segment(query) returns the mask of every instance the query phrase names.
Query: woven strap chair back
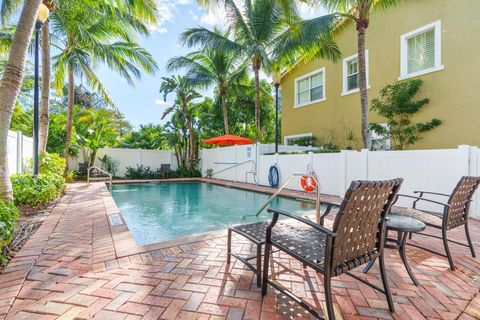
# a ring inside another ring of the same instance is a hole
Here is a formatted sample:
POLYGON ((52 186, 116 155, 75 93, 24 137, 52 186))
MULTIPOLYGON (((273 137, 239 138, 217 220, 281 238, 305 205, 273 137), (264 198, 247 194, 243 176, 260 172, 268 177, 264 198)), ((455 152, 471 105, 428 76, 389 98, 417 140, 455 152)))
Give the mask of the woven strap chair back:
MULTIPOLYGON (((382 230, 384 219, 390 208, 403 180, 400 178, 396 179, 383 181, 353 181, 350 186, 340 207, 334 223, 333 230, 338 234, 334 240, 332 262, 332 268, 338 270, 339 267, 343 273, 365 263, 378 256, 382 242, 382 230)), ((339 274, 336 270, 334 273, 339 274)))
POLYGON ((480 183, 480 177, 476 177, 464 176, 460 180, 453 191, 448 201, 448 203, 450 206, 447 211, 447 215, 446 224, 447 229, 452 229, 465 224, 468 218, 468 211, 470 202, 474 194, 480 183))

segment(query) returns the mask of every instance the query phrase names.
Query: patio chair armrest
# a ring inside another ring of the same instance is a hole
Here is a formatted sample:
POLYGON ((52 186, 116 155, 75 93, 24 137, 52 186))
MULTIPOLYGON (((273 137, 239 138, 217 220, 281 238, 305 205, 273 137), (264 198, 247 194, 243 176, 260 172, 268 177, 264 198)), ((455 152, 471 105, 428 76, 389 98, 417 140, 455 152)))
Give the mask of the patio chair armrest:
POLYGON ((280 215, 293 219, 308 225, 309 226, 329 236, 334 237, 338 234, 328 229, 321 225, 315 223, 311 221, 293 214, 286 212, 282 210, 274 209, 268 209, 267 211, 274 214, 274 216, 272 220, 272 222, 269 227, 273 227, 277 221, 280 215))
POLYGON ((338 207, 341 205, 333 203, 324 201, 321 202, 322 205, 326 205, 327 207, 325 211, 320 217, 320 225, 322 225, 323 226, 325 218, 331 213, 332 206, 333 207, 338 207))
POLYGON ((444 196, 448 197, 450 196, 449 194, 434 192, 425 191, 419 190, 417 190, 412 193, 416 194, 420 194, 420 197, 423 197, 423 194, 429 194, 433 195, 444 196))
POLYGON ((437 201, 425 198, 414 196, 407 195, 401 194, 397 194, 398 197, 404 197, 409 198, 416 199, 415 202, 419 201, 423 201, 432 203, 436 204, 441 205, 448 208, 449 206, 450 208, 450 204, 444 203, 437 201))

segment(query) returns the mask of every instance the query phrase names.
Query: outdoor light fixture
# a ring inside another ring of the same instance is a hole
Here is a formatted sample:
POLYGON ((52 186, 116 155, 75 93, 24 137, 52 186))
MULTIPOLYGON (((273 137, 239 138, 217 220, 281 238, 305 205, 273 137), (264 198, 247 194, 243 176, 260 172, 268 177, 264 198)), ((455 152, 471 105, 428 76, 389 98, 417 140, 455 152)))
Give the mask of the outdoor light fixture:
POLYGON ((275 153, 278 153, 278 142, 279 138, 278 125, 279 102, 279 89, 281 78, 281 73, 276 71, 273 75, 272 80, 273 83, 275 88, 275 153))
POLYGON ((35 28, 35 46, 34 69, 34 110, 33 143, 33 176, 37 177, 39 173, 39 42, 40 32, 41 28, 48 18, 49 14, 49 8, 42 3, 40 7, 35 28))

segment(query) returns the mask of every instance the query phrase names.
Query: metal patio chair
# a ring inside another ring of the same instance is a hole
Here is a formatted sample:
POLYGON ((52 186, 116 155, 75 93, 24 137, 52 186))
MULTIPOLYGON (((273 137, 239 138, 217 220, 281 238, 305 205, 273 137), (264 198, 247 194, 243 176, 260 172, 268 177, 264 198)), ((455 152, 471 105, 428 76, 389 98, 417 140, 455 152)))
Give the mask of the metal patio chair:
POLYGON ((411 208, 404 210, 400 210, 396 213, 414 218, 423 222, 429 227, 441 230, 441 236, 423 233, 416 233, 416 234, 442 239, 446 255, 423 246, 411 243, 410 245, 420 248, 435 254, 447 257, 451 270, 454 271, 455 267, 448 243, 450 242, 469 247, 473 257, 476 257, 468 226, 469 207, 472 198, 480 183, 480 177, 475 177, 463 176, 460 180, 450 195, 441 193, 424 191, 413 191, 420 196, 414 196, 399 194, 398 197, 405 197, 415 199, 411 208), (447 238, 447 231, 457 228, 464 226, 468 244, 457 242, 447 238), (438 205, 443 206, 443 212, 434 212, 426 210, 418 209, 417 204, 421 201, 438 205), (446 203, 424 198, 424 195, 431 195, 449 197, 446 203))
POLYGON ((173 171, 171 169, 171 165, 169 164, 161 164, 160 168, 157 171, 155 175, 155 178, 161 177, 162 179, 165 178, 169 178, 169 177, 173 171))
POLYGON ((394 312, 394 307, 386 276, 383 255, 386 226, 385 216, 389 211, 403 180, 399 178, 386 181, 353 181, 347 191, 336 216, 332 230, 292 214, 280 210, 268 209, 273 215, 272 220, 266 231, 262 292, 263 297, 267 292, 267 285, 269 284, 302 306, 316 318, 323 319, 314 309, 283 287, 275 282, 268 279, 269 263, 272 247, 289 255, 319 273, 323 274, 328 319, 334 319, 332 296, 331 279, 342 274, 346 274, 385 294, 390 312, 394 312), (350 271, 377 258, 379 262, 383 289, 352 273, 350 271), (305 226, 300 228, 292 224, 276 224, 281 215, 301 222, 305 226))

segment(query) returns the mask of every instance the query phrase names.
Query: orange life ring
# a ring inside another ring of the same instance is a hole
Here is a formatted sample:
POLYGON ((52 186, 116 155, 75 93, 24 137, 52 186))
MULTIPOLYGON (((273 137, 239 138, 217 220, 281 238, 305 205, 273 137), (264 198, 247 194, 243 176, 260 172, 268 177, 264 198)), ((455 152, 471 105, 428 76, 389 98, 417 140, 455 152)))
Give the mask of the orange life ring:
POLYGON ((301 185, 303 189, 304 190, 309 192, 314 190, 316 186, 316 182, 314 178, 310 176, 302 176, 301 181, 301 185))

